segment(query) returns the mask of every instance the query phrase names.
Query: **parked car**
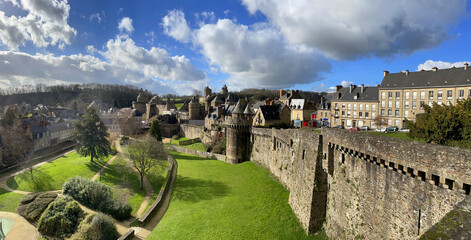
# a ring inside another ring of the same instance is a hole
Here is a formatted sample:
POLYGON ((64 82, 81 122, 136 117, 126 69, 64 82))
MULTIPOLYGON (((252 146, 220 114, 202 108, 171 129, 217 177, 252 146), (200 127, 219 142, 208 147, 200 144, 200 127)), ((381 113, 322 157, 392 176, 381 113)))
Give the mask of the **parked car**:
POLYGON ((386 132, 386 128, 378 128, 374 131, 379 132, 386 132))
POLYGON ((359 131, 361 130, 357 127, 352 127, 347 130, 354 131, 359 131))
POLYGON ((406 128, 402 128, 398 131, 401 132, 409 132, 410 130, 406 128))
POLYGON ((349 130, 354 127, 351 126, 346 126, 345 130, 346 129, 349 130))
POLYGON ((392 127, 388 127, 387 130, 389 132, 395 132, 399 131, 399 128, 396 126, 390 126, 392 127))
POLYGON ((334 128, 343 129, 345 128, 341 125, 337 125, 337 126, 332 127, 334 128))
POLYGON ((359 129, 362 131, 368 131, 369 129, 369 127, 367 126, 363 126, 359 129))

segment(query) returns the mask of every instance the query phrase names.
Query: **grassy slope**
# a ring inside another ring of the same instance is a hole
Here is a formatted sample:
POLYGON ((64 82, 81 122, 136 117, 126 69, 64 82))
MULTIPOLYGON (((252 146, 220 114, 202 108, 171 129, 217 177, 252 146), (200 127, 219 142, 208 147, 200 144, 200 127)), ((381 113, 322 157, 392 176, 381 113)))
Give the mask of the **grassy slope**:
MULTIPOLYGON (((58 190, 62 188, 62 184, 70 177, 79 176, 90 178, 94 176, 98 172, 101 167, 101 164, 92 164, 89 157, 82 157, 74 151, 73 153, 41 166, 34 170, 34 177, 35 181, 33 182, 30 177, 29 172, 26 172, 7 180, 7 185, 11 188, 26 191, 39 191, 58 190)), ((112 156, 110 156, 102 161, 106 161, 112 156)))
POLYGON ((406 132, 392 132, 386 133, 382 132, 369 131, 365 132, 361 132, 363 133, 367 133, 367 134, 383 136, 395 138, 409 140, 421 142, 425 142, 421 139, 412 139, 409 137, 408 137, 406 132))
MULTIPOLYGON (((101 182, 109 186, 113 189, 114 196, 119 199, 130 204, 132 208, 132 214, 135 214, 139 208, 146 194, 144 190, 140 190, 139 187, 140 183, 139 179, 133 171, 132 167, 127 164, 125 160, 121 158, 116 158, 103 172, 101 178, 101 182)), ((99 177, 96 181, 100 181, 99 177)))
POLYGON ((180 153, 172 152, 179 164, 178 173, 170 206, 163 219, 152 232, 147 239, 292 239, 326 239, 325 235, 319 236, 307 236, 290 207, 288 203, 289 192, 279 183, 270 177, 269 172, 251 162, 234 165, 227 164, 216 160, 210 160, 180 153))
POLYGON ((185 140, 190 140, 189 138, 181 137, 175 140, 171 140, 171 144, 178 145, 178 146, 187 148, 194 149, 196 150, 205 152, 206 150, 206 148, 203 143, 199 142, 188 145, 179 145, 179 142, 185 140))
POLYGON ((2 188, 0 188, 0 211, 16 212, 18 206, 23 196, 22 194, 21 194, 10 192, 2 188))
POLYGON ((185 104, 183 103, 176 103, 175 106, 178 110, 179 109, 185 104))

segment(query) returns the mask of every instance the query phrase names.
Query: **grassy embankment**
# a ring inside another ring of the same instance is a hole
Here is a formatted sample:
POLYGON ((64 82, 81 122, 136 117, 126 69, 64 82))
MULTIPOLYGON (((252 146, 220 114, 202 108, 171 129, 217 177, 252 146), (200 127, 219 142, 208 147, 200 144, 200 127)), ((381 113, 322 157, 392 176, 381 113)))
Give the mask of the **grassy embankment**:
POLYGON ((112 157, 111 155, 101 161, 101 164, 95 163, 91 163, 89 157, 81 157, 78 153, 74 152, 72 153, 34 169, 33 174, 33 181, 31 178, 29 171, 26 172, 11 178, 7 180, 7 184, 10 188, 25 191, 32 191, 30 192, 40 191, 61 190, 63 184, 69 177, 80 176, 87 178, 92 178, 99 170, 102 166, 104 162, 108 161, 112 157))
POLYGON ((179 145, 179 142, 182 141, 186 140, 190 140, 189 138, 181 137, 175 140, 171 140, 171 144, 186 148, 194 149, 196 150, 205 152, 206 150, 206 148, 203 143, 199 142, 188 145, 179 145))
POLYGON ((307 236, 290 207, 288 203, 289 192, 279 183, 273 179, 268 171, 251 162, 234 165, 215 160, 206 159, 186 154, 171 152, 178 163, 178 174, 174 188, 170 206, 161 222, 146 239, 282 239, 326 239, 325 234, 307 236))

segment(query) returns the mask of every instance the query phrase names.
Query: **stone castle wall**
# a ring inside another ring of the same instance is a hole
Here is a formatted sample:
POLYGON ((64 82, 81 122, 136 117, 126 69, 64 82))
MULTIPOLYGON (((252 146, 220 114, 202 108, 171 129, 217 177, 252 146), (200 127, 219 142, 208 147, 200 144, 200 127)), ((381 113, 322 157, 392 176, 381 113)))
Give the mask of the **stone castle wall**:
POLYGON ((469 191, 471 164, 467 160, 471 159, 471 150, 435 145, 352 132, 336 129, 323 129, 323 154, 325 170, 328 174, 329 189, 326 222, 325 230, 329 236, 344 239, 415 239, 425 232, 455 206, 466 198, 469 191))
POLYGON ((181 124, 180 127, 180 136, 184 136, 184 137, 192 139, 197 138, 201 138, 203 134, 202 135, 204 127, 200 126, 198 126, 186 124, 181 124))
POLYGON ((252 128, 252 134, 251 138, 252 146, 250 160, 268 169, 290 192, 289 199, 289 203, 305 230, 309 233, 321 227, 324 220, 326 198, 325 179, 325 175, 322 171, 322 161, 318 150, 322 140, 320 134, 313 132, 298 131, 293 129, 283 130, 260 128, 252 128))

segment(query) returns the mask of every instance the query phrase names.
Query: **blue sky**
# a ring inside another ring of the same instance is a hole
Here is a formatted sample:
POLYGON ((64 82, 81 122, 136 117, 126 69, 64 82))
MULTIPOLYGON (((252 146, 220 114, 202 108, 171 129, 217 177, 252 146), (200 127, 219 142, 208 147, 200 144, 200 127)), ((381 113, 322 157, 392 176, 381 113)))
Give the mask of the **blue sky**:
POLYGON ((357 3, 350 1, 293 0, 189 1, 148 1, 142 0, 128 1, 120 0, 106 1, 70 0, 0 0, 0 87, 11 87, 28 84, 60 84, 97 82, 101 83, 132 84, 160 94, 168 93, 189 94, 195 89, 201 90, 207 85, 218 90, 226 83, 231 91, 252 87, 276 89, 283 88, 322 91, 328 91, 332 86, 350 83, 372 85, 381 84, 384 69, 394 73, 404 70, 430 69, 434 66, 441 68, 459 66, 470 60, 471 46, 471 32, 470 8, 466 0, 394 1, 364 1, 357 3))

